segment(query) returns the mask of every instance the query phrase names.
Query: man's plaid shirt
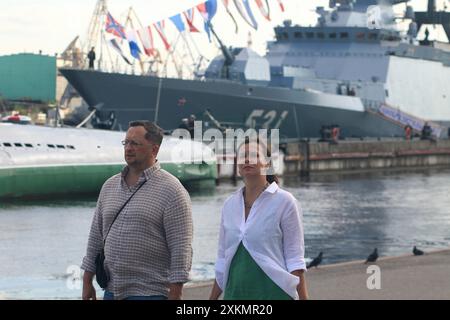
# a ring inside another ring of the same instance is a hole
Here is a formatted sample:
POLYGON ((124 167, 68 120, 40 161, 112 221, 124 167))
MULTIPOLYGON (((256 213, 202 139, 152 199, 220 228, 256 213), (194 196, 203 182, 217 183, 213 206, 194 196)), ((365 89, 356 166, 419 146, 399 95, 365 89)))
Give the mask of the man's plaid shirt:
POLYGON ((106 240, 105 249, 105 265, 112 278, 106 289, 114 294, 115 299, 121 299, 131 296, 168 295, 168 283, 185 283, 188 279, 192 261, 192 248, 193 228, 191 206, 189 195, 182 185, 173 175, 161 169, 158 162, 153 166, 144 171, 137 184, 130 189, 124 179, 129 167, 124 168, 122 172, 110 178, 103 186, 99 196, 88 240, 87 253, 83 260, 82 269, 95 273, 95 259, 103 245, 103 238, 106 234, 115 216, 121 207, 141 183, 148 180, 124 208, 113 225, 106 240))

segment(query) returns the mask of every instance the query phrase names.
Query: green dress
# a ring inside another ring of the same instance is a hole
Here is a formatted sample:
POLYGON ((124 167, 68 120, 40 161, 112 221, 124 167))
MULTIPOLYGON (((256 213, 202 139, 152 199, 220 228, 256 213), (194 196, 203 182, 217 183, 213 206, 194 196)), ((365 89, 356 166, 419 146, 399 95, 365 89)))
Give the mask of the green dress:
POLYGON ((227 284, 224 293, 224 300, 292 300, 292 298, 268 277, 253 259, 249 253, 241 242, 234 256, 230 266, 227 284))

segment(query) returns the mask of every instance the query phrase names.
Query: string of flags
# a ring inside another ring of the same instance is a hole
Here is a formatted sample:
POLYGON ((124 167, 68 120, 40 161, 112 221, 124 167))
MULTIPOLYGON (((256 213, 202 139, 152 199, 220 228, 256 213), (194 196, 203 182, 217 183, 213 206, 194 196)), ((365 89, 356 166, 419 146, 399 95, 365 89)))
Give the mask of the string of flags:
MULTIPOLYGON (((201 31, 195 26, 194 21, 197 11, 203 20, 203 27, 208 37, 209 41, 211 41, 210 29, 212 20, 216 14, 218 9, 218 0, 208 0, 203 3, 170 17, 168 17, 138 30, 127 30, 108 12, 106 18, 105 31, 122 40, 128 41, 131 56, 137 60, 141 60, 141 55, 145 54, 150 57, 155 57, 159 54, 155 46, 154 31, 158 34, 161 41, 167 51, 171 50, 171 45, 166 33, 166 18, 170 21, 179 33, 187 32, 196 33, 201 31), (142 45, 142 50, 138 42, 142 45)), ((258 30, 258 23, 252 10, 251 1, 255 4, 261 14, 266 20, 271 21, 271 16, 269 0, 222 0, 221 2, 230 18, 231 18, 235 27, 235 33, 238 33, 238 24, 230 9, 232 3, 243 20, 254 29, 258 30)), ((117 40, 114 38, 108 41, 112 47, 124 60, 128 64, 132 64, 122 50, 117 40)), ((286 11, 282 0, 270 0, 277 1, 282 12, 286 11)))

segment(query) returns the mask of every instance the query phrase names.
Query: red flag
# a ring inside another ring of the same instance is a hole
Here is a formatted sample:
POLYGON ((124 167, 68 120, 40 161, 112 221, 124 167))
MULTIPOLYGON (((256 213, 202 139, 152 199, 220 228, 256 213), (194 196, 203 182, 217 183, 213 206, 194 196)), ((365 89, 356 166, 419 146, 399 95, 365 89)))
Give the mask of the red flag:
POLYGON ((151 28, 151 25, 147 27, 139 30, 137 32, 142 43, 144 47, 144 51, 147 56, 153 56, 156 54, 154 44, 153 36, 151 28))
POLYGON ((199 32, 199 30, 195 27, 193 23, 194 19, 194 12, 196 12, 192 9, 188 9, 187 11, 183 12, 184 15, 188 24, 190 32, 199 32))
POLYGON ((198 5, 197 4, 197 8, 205 20, 208 18, 208 14, 205 3, 203 3, 198 5))
POLYGON ((285 10, 282 0, 278 0, 280 7, 282 12, 285 12, 285 10))
POLYGON ((166 50, 169 50, 171 46, 170 45, 164 30, 165 25, 164 21, 161 21, 153 24, 156 30, 160 36, 165 46, 166 50))
POLYGON ((266 1, 267 10, 262 1, 263 0, 255 0, 256 3, 262 15, 269 21, 271 21, 270 18, 270 8, 268 4, 267 0, 266 1))
POLYGON ((108 11, 107 16, 105 30, 109 33, 111 33, 118 37, 125 39, 126 39, 125 31, 123 26, 115 20, 109 12, 108 11))

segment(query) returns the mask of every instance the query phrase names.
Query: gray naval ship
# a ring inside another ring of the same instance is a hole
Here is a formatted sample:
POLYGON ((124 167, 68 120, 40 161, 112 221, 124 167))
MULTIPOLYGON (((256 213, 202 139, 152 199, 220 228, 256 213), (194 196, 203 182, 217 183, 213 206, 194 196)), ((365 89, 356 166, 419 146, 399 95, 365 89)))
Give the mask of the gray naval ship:
POLYGON ((404 128, 408 125, 418 133, 427 124, 435 137, 447 137, 450 133, 450 44, 428 40, 428 34, 422 42, 417 39, 418 30, 425 24, 441 24, 450 40, 450 12, 435 11, 435 2, 430 0, 427 12, 415 12, 411 6, 406 6, 405 16, 400 19, 395 17, 393 7, 408 0, 386 0, 381 3, 375 0, 330 0, 329 8, 319 7, 315 9, 319 16, 316 27, 294 25, 289 21, 275 28, 276 40, 268 43, 266 56, 260 56, 250 48, 227 49, 221 42, 222 54, 211 61, 202 78, 190 80, 131 75, 88 70, 63 69, 59 70, 91 107, 102 106, 97 112, 93 121, 94 126, 119 130, 127 127, 128 122, 135 119, 153 119, 165 129, 177 129, 181 120, 193 114, 209 123, 222 128, 279 128, 281 139, 317 137, 327 128, 339 128, 341 138, 358 137, 383 137, 404 136, 404 128), (401 32, 398 27, 399 20, 410 22, 407 32, 401 32))

